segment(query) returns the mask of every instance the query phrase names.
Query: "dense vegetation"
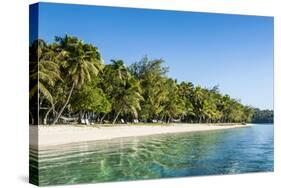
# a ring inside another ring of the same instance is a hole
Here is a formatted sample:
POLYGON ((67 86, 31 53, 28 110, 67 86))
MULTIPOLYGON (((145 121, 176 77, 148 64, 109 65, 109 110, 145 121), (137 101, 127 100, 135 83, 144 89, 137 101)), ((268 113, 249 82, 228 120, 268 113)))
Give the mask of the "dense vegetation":
POLYGON ((255 123, 273 123, 274 119, 273 121, 274 115, 273 110, 266 110, 254 109, 254 113, 252 118, 252 122, 255 123))
POLYGON ((155 59, 151 60, 146 57, 137 62, 132 63, 128 68, 122 60, 111 60, 110 64, 105 64, 97 47, 91 44, 87 44, 75 37, 67 35, 63 37, 56 37, 55 42, 48 44, 42 40, 38 40, 33 42, 30 47, 30 103, 32 104, 30 110, 30 119, 32 124, 49 124, 64 123, 72 121, 83 121, 83 119, 98 123, 134 122, 171 122, 210 123, 227 122, 231 123, 236 122, 251 122, 255 110, 252 107, 241 104, 239 100, 231 98, 230 96, 221 94, 217 86, 210 89, 204 88, 200 86, 195 86, 190 82, 183 82, 179 83, 166 75, 170 68, 164 66, 164 60, 160 59, 155 59))

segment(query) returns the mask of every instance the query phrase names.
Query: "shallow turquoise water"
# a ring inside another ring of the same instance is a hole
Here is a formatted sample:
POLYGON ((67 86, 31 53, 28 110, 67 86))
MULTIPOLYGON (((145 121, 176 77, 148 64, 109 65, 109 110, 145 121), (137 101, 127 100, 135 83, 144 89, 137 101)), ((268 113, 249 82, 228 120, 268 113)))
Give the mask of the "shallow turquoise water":
MULTIPOLYGON (((115 139, 107 141, 84 142, 75 144, 52 147, 39 151, 39 184, 44 185, 67 184, 130 180, 160 178, 192 176, 205 175, 230 174, 253 172, 260 172, 273 171, 273 125, 255 125, 250 128, 245 128, 205 132, 190 133, 170 134, 153 136, 115 139)), ((33 156, 29 162, 33 163, 33 156)))

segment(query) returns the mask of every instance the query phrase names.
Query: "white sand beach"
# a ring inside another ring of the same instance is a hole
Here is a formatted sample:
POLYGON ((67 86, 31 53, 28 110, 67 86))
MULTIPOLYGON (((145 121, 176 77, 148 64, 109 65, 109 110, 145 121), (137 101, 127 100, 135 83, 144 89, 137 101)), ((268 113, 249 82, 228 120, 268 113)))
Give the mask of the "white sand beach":
POLYGON ((178 133, 185 132, 206 131, 237 128, 243 128, 251 126, 249 125, 243 125, 239 124, 235 125, 222 125, 194 124, 176 124, 174 125, 117 125, 108 127, 102 126, 101 127, 95 126, 58 125, 52 126, 30 126, 30 145, 33 146, 40 146, 38 147, 66 144, 85 141, 105 140, 110 139, 125 137, 131 137, 152 135, 159 134, 178 133))

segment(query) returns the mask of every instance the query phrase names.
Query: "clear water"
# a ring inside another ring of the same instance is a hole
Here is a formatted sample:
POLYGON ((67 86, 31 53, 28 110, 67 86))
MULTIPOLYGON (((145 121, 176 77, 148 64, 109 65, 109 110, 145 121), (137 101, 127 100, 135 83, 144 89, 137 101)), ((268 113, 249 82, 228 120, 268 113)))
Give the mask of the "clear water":
MULTIPOLYGON (((192 176, 207 175, 230 174, 273 171, 273 125, 268 124, 264 125, 260 124, 248 128, 244 128, 205 132, 156 135, 152 136, 115 139, 108 141, 103 141, 85 142, 67 145, 45 148, 39 151, 39 185, 68 184, 130 180, 192 176)), ((30 160, 31 164, 35 160, 31 156, 30 160)))

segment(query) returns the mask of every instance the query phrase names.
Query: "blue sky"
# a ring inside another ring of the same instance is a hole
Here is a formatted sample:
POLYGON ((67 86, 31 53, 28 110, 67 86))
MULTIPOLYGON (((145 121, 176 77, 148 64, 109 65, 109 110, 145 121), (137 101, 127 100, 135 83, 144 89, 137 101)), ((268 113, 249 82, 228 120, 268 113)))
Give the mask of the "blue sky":
POLYGON ((218 84, 222 93, 226 93, 235 98, 241 99, 241 103, 265 109, 273 109, 273 17, 246 16, 223 14, 217 14, 171 11, 119 8, 61 4, 41 3, 39 7, 39 37, 49 42, 53 42, 55 36, 61 36, 65 34, 74 35, 88 43, 91 43, 98 47, 106 63, 111 59, 123 59, 127 65, 140 59, 146 55, 150 58, 162 58, 170 68, 168 75, 180 81, 190 81, 197 85, 209 88, 218 84))

